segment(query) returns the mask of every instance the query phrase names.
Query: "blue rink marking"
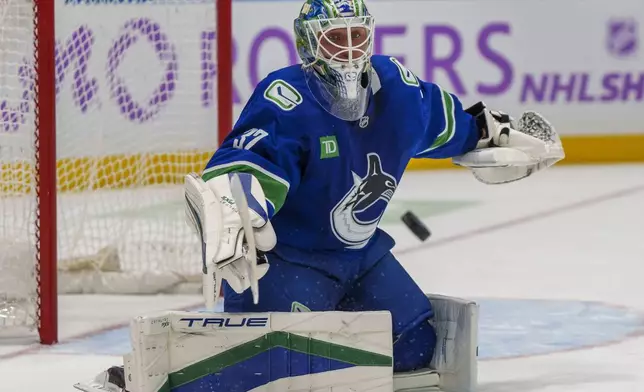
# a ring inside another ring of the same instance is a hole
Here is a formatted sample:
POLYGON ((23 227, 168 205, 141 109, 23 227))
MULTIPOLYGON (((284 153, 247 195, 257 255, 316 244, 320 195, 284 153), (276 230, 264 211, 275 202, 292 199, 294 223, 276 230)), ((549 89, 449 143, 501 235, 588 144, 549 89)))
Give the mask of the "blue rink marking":
MULTIPOLYGON (((494 299, 477 300, 480 306, 479 335, 479 359, 492 359, 543 354, 584 347, 600 345, 624 339, 633 334, 644 331, 644 320, 642 315, 632 310, 599 303, 574 301, 494 299)), ((131 351, 129 340, 128 328, 124 327, 73 341, 64 342, 50 349, 55 353, 105 355, 122 355, 131 351)))
POLYGON ((643 315, 632 310, 593 302, 540 300, 513 300, 484 299, 477 301, 480 306, 479 329, 479 359, 495 359, 520 356, 543 354, 583 347, 594 346, 621 340, 633 334, 644 330, 644 320, 643 315))

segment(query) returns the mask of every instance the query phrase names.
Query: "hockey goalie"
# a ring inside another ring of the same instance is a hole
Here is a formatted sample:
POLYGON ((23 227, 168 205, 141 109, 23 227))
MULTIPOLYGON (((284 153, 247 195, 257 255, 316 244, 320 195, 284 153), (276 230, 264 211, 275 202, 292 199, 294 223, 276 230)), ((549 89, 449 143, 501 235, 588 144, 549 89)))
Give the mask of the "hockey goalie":
POLYGON ((452 392, 470 392, 476 388, 477 307, 472 301, 424 294, 391 252, 395 241, 377 226, 411 158, 452 158, 454 163, 469 168, 478 180, 491 185, 519 180, 548 167, 565 157, 559 137, 548 121, 536 112, 526 112, 516 122, 507 114, 487 108, 482 102, 465 109, 458 98, 435 84, 423 81, 392 57, 373 54, 374 21, 363 0, 307 0, 293 24, 301 64, 277 70, 260 82, 234 127, 200 175, 190 174, 185 181, 186 216, 203 243, 203 287, 208 313, 173 313, 137 318, 132 324, 133 352, 125 357, 125 366, 112 368, 91 382, 75 386, 83 391, 145 392, 168 391, 423 391, 437 388, 452 392), (223 288, 223 313, 213 313, 219 290, 223 288))

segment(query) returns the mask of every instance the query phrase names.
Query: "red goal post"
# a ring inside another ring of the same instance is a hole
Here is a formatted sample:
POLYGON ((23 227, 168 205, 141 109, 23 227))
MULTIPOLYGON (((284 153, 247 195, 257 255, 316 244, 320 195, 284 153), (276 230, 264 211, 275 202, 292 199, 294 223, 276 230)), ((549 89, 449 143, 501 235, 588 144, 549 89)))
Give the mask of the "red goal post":
POLYGON ((0 0, 0 248, 0 328, 37 328, 43 345, 58 341, 57 293, 132 293, 177 292, 200 279, 200 248, 183 219, 181 183, 184 173, 200 170, 232 125, 232 63, 231 0, 0 0))

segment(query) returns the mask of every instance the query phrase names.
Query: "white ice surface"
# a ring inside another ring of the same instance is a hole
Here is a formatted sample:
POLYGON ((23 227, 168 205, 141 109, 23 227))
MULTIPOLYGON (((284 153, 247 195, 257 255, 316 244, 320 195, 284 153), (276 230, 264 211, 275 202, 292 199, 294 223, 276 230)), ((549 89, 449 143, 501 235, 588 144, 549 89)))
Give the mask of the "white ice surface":
MULTIPOLYGON (((644 315, 644 166, 558 167, 520 182, 503 186, 485 186, 477 182, 465 171, 410 173, 403 179, 394 199, 398 207, 408 201, 463 201, 464 207, 424 218, 434 235, 422 245, 401 225, 390 219, 385 227, 399 242, 394 252, 425 291, 502 302, 523 306, 520 300, 595 301, 611 309, 621 309, 632 314, 644 315)), ((480 391, 495 392, 618 392, 644 392, 644 325, 627 337, 611 335, 612 330, 607 330, 604 342, 593 346, 533 356, 521 355, 508 359, 482 359, 480 365, 480 391)), ((26 340, 0 338, 0 392, 44 391, 49 392, 72 392, 71 383, 91 377, 106 366, 121 362, 117 356, 66 354, 27 344, 26 340)), ((185 308, 200 304, 199 296, 124 297, 94 296, 62 296, 61 301, 60 328, 61 341, 68 342, 75 337, 100 333, 123 325, 132 316, 157 310, 185 308)), ((499 326, 508 320, 498 319, 499 326)))

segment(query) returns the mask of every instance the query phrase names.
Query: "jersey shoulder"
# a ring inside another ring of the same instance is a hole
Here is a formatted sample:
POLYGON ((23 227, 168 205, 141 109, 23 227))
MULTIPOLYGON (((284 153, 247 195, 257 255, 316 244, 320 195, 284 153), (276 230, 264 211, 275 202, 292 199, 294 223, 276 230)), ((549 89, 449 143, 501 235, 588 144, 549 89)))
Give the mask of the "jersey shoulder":
POLYGON ((420 81, 413 72, 409 70, 398 60, 394 57, 382 55, 373 55, 371 59, 372 66, 378 80, 374 82, 374 89, 376 93, 380 90, 390 93, 410 91, 415 93, 417 91, 409 88, 414 87, 418 88, 420 85, 420 81))
POLYGON ((266 115, 272 116, 282 120, 289 119, 295 119, 303 116, 310 115, 313 109, 311 100, 308 95, 308 89, 304 75, 300 65, 293 65, 272 72, 259 83, 256 87, 243 112, 245 112, 249 110, 253 112, 261 111, 266 115))

